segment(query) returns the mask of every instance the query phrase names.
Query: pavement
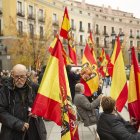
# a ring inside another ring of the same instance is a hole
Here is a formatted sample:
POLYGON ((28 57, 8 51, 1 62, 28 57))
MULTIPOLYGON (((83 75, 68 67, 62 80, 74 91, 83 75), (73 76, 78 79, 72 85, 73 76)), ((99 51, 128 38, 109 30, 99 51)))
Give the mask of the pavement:
MULTIPOLYGON (((61 140, 61 127, 57 126, 54 122, 49 121, 45 121, 45 124, 47 132, 47 140, 61 140)), ((83 123, 80 123, 78 128, 80 140, 93 140, 93 137, 91 133, 88 128, 83 126, 83 123)), ((128 112, 126 108, 123 108, 122 112, 120 114, 125 120, 129 120, 129 116, 128 112)), ((104 85, 103 90, 104 95, 107 95, 108 96, 110 92, 110 87, 107 87, 107 89, 104 85)), ((101 109, 100 112, 102 112, 101 109)))

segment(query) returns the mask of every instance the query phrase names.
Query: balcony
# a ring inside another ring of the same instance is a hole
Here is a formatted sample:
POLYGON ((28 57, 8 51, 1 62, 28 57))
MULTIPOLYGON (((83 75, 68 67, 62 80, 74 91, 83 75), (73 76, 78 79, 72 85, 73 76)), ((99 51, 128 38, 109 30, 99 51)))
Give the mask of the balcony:
POLYGON ((107 32, 103 32, 104 37, 105 36, 108 36, 108 33, 107 32))
POLYGON ((95 35, 100 35, 100 34, 99 30, 96 30, 95 35))
POLYGON ((84 32, 84 30, 85 29, 81 28, 80 27, 79 32, 84 32))
POLYGON ((28 17, 29 20, 35 20, 35 15, 31 14, 29 14, 28 17))
POLYGON ((128 37, 133 39, 134 37, 135 36, 131 35, 128 37))
POLYGON ((38 20, 39 22, 44 23, 45 23, 45 18, 43 17, 39 17, 38 20))
POLYGON ((52 24, 54 25, 52 26, 59 26, 59 22, 60 21, 56 20, 55 21, 54 20, 52 24))
POLYGON ((23 11, 17 11, 17 15, 21 17, 25 17, 25 12, 23 11))

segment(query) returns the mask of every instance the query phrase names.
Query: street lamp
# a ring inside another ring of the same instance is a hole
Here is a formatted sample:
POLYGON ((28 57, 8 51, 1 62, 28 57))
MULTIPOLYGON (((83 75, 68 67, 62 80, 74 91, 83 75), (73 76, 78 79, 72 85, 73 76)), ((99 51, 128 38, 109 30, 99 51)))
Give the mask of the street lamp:
POLYGON ((112 49, 114 49, 115 42, 116 36, 116 34, 114 33, 111 34, 112 38, 112 49))

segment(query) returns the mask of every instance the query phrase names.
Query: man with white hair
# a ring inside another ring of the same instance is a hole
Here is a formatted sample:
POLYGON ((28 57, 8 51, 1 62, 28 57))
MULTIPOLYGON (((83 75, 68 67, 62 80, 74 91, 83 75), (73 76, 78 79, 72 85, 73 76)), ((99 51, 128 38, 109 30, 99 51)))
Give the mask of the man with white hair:
POLYGON ((33 115, 30 113, 31 109, 38 87, 37 85, 28 80, 27 71, 26 67, 22 64, 18 64, 13 67, 12 71, 12 75, 7 84, 2 87, 0 91, 0 121, 2 124, 2 126, 0 134, 0 139, 3 140, 46 140, 46 133, 45 126, 42 119, 33 115))

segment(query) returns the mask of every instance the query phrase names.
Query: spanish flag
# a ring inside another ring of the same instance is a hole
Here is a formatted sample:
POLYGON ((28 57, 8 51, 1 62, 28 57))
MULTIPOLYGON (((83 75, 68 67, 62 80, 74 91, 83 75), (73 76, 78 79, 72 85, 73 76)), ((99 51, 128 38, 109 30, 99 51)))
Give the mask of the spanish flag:
POLYGON ((110 75, 108 73, 107 63, 108 65, 108 59, 109 59, 106 54, 104 49, 102 48, 101 54, 100 55, 99 60, 101 64, 99 70, 99 71, 104 78, 106 75, 110 75))
POLYGON ((77 60, 76 53, 76 49, 74 45, 72 40, 70 39, 68 42, 69 56, 69 57, 71 61, 71 63, 75 64, 76 66, 77 64, 77 60))
MULTIPOLYGON (((70 63, 70 62, 65 50, 63 46, 62 49, 62 57, 63 55, 65 65, 71 64, 70 63)), ((52 52, 55 46, 58 39, 58 35, 56 35, 55 39, 53 41, 50 45, 49 50, 50 54, 52 52)))
POLYGON ((63 48, 61 43, 58 37, 57 38, 56 43, 54 47, 51 52, 51 55, 41 82, 41 84, 39 88, 38 93, 34 102, 32 109, 32 113, 45 118, 53 121, 62 128, 61 135, 61 140, 72 140, 70 120, 70 108, 72 111, 72 109, 69 104, 70 104, 71 100, 69 85, 63 56, 62 51, 63 48))
POLYGON ((88 37, 88 45, 90 46, 91 50, 91 52, 96 62, 97 62, 94 50, 95 44, 92 36, 92 32, 90 30, 90 33, 88 37))
POLYGON ((68 14, 67 7, 65 7, 64 16, 63 15, 63 20, 61 28, 60 35, 61 36, 66 39, 68 39, 68 34, 71 28, 68 14))
POLYGON ((112 76, 111 93, 110 92, 112 99, 113 97, 116 101, 116 106, 118 111, 120 112, 124 106, 127 100, 128 95, 128 91, 127 82, 125 71, 123 58, 121 49, 120 44, 120 42, 119 37, 118 37, 115 43, 114 51, 113 52, 112 57, 112 61, 114 60, 113 74, 112 76))
POLYGON ((85 94, 86 96, 90 96, 95 92, 97 91, 99 84, 99 78, 98 74, 97 65, 95 60, 92 54, 88 45, 87 43, 86 45, 83 56, 82 60, 82 64, 81 77, 82 77, 81 79, 81 83, 83 83, 85 88, 85 94))
POLYGON ((137 122, 137 126, 139 126, 140 124, 140 108, 139 110, 140 106, 140 68, 138 66, 138 62, 136 58, 134 47, 132 48, 131 49, 131 67, 130 74, 129 85, 128 100, 128 108, 130 116, 131 117, 132 117, 136 118, 137 122))

